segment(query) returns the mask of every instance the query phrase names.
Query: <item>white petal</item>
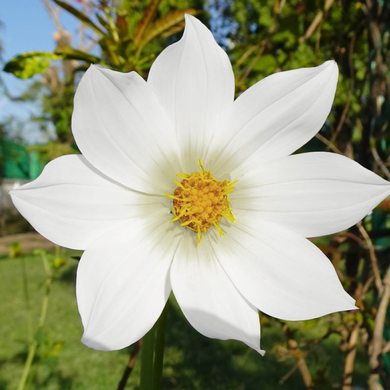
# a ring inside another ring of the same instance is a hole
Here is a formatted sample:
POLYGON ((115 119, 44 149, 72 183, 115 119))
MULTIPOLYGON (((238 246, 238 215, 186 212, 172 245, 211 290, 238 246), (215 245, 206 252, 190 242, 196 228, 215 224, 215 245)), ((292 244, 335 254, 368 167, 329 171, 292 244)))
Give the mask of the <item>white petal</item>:
POLYGON ((200 245, 196 248, 196 235, 187 230, 180 244, 171 267, 171 281, 174 294, 184 314, 193 327, 205 336, 224 340, 233 339, 242 341, 262 354, 265 352, 260 349, 260 325, 258 312, 236 289, 220 265, 211 249, 209 239, 206 233, 200 245))
POLYGON ((214 150, 215 168, 215 174, 221 174, 235 170, 238 176, 247 171, 250 167, 272 160, 289 155, 310 140, 320 129, 324 123, 330 111, 336 88, 338 76, 337 64, 333 61, 329 61, 315 68, 303 68, 274 74, 262 80, 250 88, 238 97, 229 113, 217 131, 210 150, 214 150))
POLYGON ((143 192, 154 194, 163 194, 167 189, 167 185, 177 172, 178 162, 176 154, 179 150, 177 146, 174 131, 162 108, 147 83, 136 72, 122 73, 91 66, 83 77, 77 89, 72 124, 73 133, 78 146, 90 163, 109 177, 133 189, 143 192))
POLYGON ((258 221, 248 226, 237 220, 236 225, 230 224, 224 226, 225 236, 220 238, 213 246, 216 254, 227 274, 244 297, 256 307, 271 316, 285 320, 306 320, 322 316, 334 312, 355 309, 354 301, 343 289, 335 271, 329 259, 311 242, 288 230, 274 224, 258 221))
POLYGON ((198 169, 197 162, 199 158, 203 158, 207 146, 219 121, 231 107, 234 97, 234 76, 228 56, 216 43, 210 31, 198 20, 187 14, 184 34, 181 40, 165 49, 152 65, 148 78, 148 82, 166 110, 175 126, 182 154, 186 161, 185 172, 191 172, 198 169))
POLYGON ((84 328, 83 343, 91 348, 99 350, 114 350, 123 348, 135 342, 145 335, 152 327, 160 315, 169 296, 171 290, 168 272, 180 236, 169 222, 170 216, 165 213, 157 213, 147 218, 138 218, 126 225, 112 231, 90 245, 81 258, 77 273, 76 289, 78 306, 84 328))
POLYGON ((378 204, 390 194, 390 183, 381 178, 352 160, 340 155, 322 152, 294 155, 266 164, 257 166, 241 178, 230 198, 233 210, 244 209, 248 218, 272 221, 287 226, 296 232, 307 237, 314 237, 334 233, 352 226, 364 217, 378 204))
POLYGON ((14 190, 10 194, 15 205, 20 212, 33 226, 42 235, 59 245, 75 249, 84 249, 93 241, 103 234, 116 227, 125 224, 130 217, 152 213, 155 210, 164 209, 164 197, 150 196, 138 193, 130 190, 104 176, 97 170, 81 155, 69 155, 55 159, 47 165, 40 176, 34 181, 14 190))

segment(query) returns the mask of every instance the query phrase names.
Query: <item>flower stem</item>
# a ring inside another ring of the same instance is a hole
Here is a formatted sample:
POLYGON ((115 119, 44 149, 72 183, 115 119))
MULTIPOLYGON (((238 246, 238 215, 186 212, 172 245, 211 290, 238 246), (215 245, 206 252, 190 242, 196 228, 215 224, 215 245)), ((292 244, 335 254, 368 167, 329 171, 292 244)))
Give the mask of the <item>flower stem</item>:
POLYGON ((33 333, 32 320, 31 309, 29 293, 29 289, 27 276, 26 263, 24 258, 23 256, 19 259, 21 259, 22 271, 23 289, 26 306, 27 320, 27 332, 29 343, 32 343, 33 339, 33 333))
POLYGON ((166 327, 167 319, 167 303, 156 325, 156 339, 154 363, 153 390, 159 390, 161 387, 163 364, 164 353, 165 343, 166 327))
POLYGON ((38 343, 34 340, 28 349, 28 355, 25 364, 22 376, 18 386, 18 390, 22 390, 24 389, 31 367, 35 354, 38 344, 38 343))
POLYGON ((143 338, 141 358, 141 371, 140 390, 157 390, 161 389, 161 384, 164 352, 165 340, 165 333, 167 318, 167 305, 166 305, 159 319, 150 331, 143 338))
POLYGON ((143 338, 142 344, 141 361, 141 366, 140 389, 142 390, 148 390, 152 389, 153 377, 153 369, 155 334, 155 325, 143 338))

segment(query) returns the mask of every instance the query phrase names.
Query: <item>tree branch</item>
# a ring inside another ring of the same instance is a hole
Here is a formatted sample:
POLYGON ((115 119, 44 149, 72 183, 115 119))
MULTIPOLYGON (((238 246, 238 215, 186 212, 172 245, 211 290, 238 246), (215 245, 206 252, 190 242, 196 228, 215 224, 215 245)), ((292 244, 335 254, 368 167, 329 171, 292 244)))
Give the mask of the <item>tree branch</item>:
POLYGON ((358 222, 356 226, 357 226, 359 230, 366 242, 368 248, 372 266, 374 278, 375 285, 377 289, 380 296, 382 295, 383 288, 382 281, 380 275, 378 263, 378 261, 372 241, 366 230, 363 226, 362 222, 358 222))

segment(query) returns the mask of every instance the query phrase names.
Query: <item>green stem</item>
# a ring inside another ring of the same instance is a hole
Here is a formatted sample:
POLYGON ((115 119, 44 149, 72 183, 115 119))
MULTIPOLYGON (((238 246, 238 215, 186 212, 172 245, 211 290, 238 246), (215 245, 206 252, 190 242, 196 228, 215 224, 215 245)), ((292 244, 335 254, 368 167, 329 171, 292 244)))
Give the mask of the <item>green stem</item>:
POLYGON ((155 326, 153 326, 151 330, 143 337, 141 355, 141 364, 140 387, 141 390, 151 390, 153 382, 154 351, 155 337, 155 326))
POLYGON ((48 307, 50 291, 51 290, 52 278, 52 274, 51 272, 49 263, 46 255, 42 257, 43 263, 45 270, 47 276, 45 284, 45 294, 43 298, 41 310, 41 313, 38 325, 38 328, 42 328, 44 325, 46 317, 48 307))
POLYGON ((166 328, 167 318, 167 305, 166 305, 156 325, 156 342, 155 347, 154 368, 153 385, 152 390, 160 390, 161 386, 163 367, 163 363, 165 343, 166 328))
POLYGON ((35 341, 33 341, 29 348, 28 354, 22 376, 18 386, 18 390, 23 390, 30 371, 32 363, 34 358, 38 343, 35 341))
POLYGON ((29 291, 27 275, 26 265, 24 257, 22 256, 21 258, 22 272, 23 288, 24 296, 26 304, 27 322, 27 331, 29 343, 32 343, 33 339, 32 319, 31 312, 31 307, 30 302, 29 291))
POLYGON ((159 319, 150 331, 144 336, 142 345, 141 358, 141 371, 140 390, 157 390, 161 389, 161 384, 163 363, 165 339, 165 333, 167 318, 167 305, 166 305, 159 319))

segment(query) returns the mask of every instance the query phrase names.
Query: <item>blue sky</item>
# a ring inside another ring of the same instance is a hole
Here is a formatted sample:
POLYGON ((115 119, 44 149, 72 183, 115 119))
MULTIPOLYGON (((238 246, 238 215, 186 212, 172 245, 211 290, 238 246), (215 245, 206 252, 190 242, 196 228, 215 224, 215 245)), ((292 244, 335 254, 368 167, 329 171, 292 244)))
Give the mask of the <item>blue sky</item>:
MULTIPOLYGON (((3 42, 4 49, 3 56, 4 64, 16 55, 31 51, 52 51, 55 45, 52 37, 56 29, 48 13, 40 0, 0 0, 0 19, 3 25, 0 29, 0 36, 3 42)), ((27 118, 30 112, 35 109, 32 105, 14 102, 10 101, 2 95, 0 95, 0 121, 11 114, 16 115, 22 118, 27 118)), ((16 96, 23 92, 28 84, 29 80, 20 80, 12 75, 1 71, 1 76, 11 94, 16 96)), ((76 28, 77 24, 76 20, 70 15, 64 13, 60 16, 64 26, 71 32, 76 28)), ((26 129, 26 132, 30 133, 28 141, 34 142, 34 128, 26 129)))

